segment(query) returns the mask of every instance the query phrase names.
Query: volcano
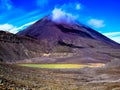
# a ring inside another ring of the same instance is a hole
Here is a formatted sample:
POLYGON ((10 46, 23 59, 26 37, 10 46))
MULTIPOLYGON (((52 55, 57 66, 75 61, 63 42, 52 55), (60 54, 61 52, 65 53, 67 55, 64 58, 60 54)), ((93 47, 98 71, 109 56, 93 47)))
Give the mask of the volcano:
POLYGON ((14 34, 2 31, 0 33, 0 43, 1 41, 0 47, 2 52, 0 52, 0 59, 1 61, 10 62, 15 62, 20 61, 26 59, 28 59, 28 62, 45 63, 96 63, 100 62, 104 63, 108 62, 113 59, 118 58, 120 58, 120 44, 117 43, 108 38, 96 31, 82 24, 78 23, 67 23, 64 21, 63 21, 60 23, 55 22, 50 19, 50 16, 46 16, 35 23, 26 29, 21 31, 16 34, 14 34), (34 59, 33 59, 31 58, 37 58, 36 62, 34 59))
MULTIPOLYGON (((62 59, 60 58, 54 62, 52 62, 53 63, 70 63, 89 62, 107 62, 115 58, 120 58, 120 53, 118 53, 120 50, 120 44, 119 44, 115 42, 98 32, 82 24, 76 23, 67 23, 63 21, 60 23, 55 22, 51 20, 49 16, 46 16, 32 25, 26 29, 17 33, 18 36, 24 36, 28 37, 33 38, 40 41, 45 41, 48 45, 49 49, 47 51, 48 56, 54 56, 58 57, 60 56, 64 57, 62 59), (117 56, 116 54, 117 51, 117 56)), ((52 61, 45 61, 48 62, 52 63, 50 62, 52 61)))
POLYGON ((38 39, 39 40, 45 40, 54 47, 54 46, 59 44, 63 44, 65 45, 73 48, 78 47, 84 47, 82 48, 89 47, 106 47, 119 48, 120 46, 119 44, 113 41, 96 31, 84 25, 76 23, 71 23, 73 24, 63 22, 59 23, 57 23, 53 21, 47 16, 40 20, 35 23, 26 29, 17 33, 17 35, 24 36, 26 36, 38 39))

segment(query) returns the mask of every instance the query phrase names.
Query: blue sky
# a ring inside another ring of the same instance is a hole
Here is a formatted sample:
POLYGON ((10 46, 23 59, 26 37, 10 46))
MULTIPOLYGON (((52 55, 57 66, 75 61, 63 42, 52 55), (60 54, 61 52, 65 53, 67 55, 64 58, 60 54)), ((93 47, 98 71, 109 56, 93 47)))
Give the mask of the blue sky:
POLYGON ((86 25, 89 26, 99 32, 100 32, 110 38, 120 43, 120 10, 119 0, 0 0, 0 30, 7 30, 13 33, 15 33, 19 31, 24 29, 35 22, 36 21, 45 16, 52 13, 56 10, 59 13, 63 15, 67 13, 67 15, 71 15, 73 18, 86 25))

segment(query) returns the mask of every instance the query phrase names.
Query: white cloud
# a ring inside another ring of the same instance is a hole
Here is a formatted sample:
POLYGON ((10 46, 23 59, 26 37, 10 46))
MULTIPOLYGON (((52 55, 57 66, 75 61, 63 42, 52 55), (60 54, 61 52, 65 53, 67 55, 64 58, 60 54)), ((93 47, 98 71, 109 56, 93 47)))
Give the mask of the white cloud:
POLYGON ((104 35, 109 36, 113 36, 120 35, 120 32, 107 32, 109 33, 104 33, 104 35))
POLYGON ((13 24, 7 24, 9 23, 0 25, 0 30, 8 31, 12 33, 17 33, 18 31, 17 27, 12 25, 13 24))
POLYGON ((64 12, 60 9, 55 8, 52 12, 53 17, 52 18, 53 20, 57 20, 57 19, 65 17, 65 12, 64 12))
POLYGON ((1 8, 9 10, 13 7, 12 5, 12 1, 10 0, 1 0, 1 8))
POLYGON ((80 10, 81 8, 81 6, 78 2, 76 5, 76 10, 80 10))
POLYGON ((120 43, 120 32, 110 32, 106 33, 103 33, 104 35, 117 42, 120 43))
POLYGON ((27 23, 19 27, 15 26, 11 24, 4 24, 0 25, 0 30, 8 31, 12 33, 16 33, 21 30, 24 29, 32 24, 36 22, 37 21, 34 21, 27 23))
POLYGON ((73 23, 74 21, 77 17, 72 15, 72 14, 66 12, 58 8, 55 8, 52 12, 52 19, 54 22, 61 23, 61 22, 64 23, 64 22, 67 23, 73 23))
POLYGON ((105 26, 104 21, 104 20, 92 19, 91 19, 86 23, 89 23, 87 24, 96 28, 101 28, 105 26))
POLYGON ((67 23, 71 24, 69 23, 73 23, 77 20, 75 19, 79 19, 78 18, 80 14, 81 13, 79 13, 81 8, 81 4, 76 2, 72 3, 70 3, 64 4, 59 7, 54 8, 52 12, 52 19, 54 22, 61 23, 62 22, 63 24, 63 22, 67 23))
POLYGON ((13 25, 9 24, 1 24, 0 26, 0 30, 9 30, 15 28, 13 25))
POLYGON ((119 43, 120 45, 120 36, 115 36, 117 37, 110 37, 111 39, 119 43))
POLYGON ((48 0, 37 0, 36 4, 38 4, 36 5, 40 7, 44 7, 48 4, 48 0))

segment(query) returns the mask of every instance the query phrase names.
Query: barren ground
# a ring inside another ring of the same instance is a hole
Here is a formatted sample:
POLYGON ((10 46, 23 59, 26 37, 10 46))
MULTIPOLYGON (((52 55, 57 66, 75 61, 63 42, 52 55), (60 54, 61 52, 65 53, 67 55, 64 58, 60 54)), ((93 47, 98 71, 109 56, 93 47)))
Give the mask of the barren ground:
POLYGON ((5 64, 1 63, 0 66, 0 90, 120 90, 120 72, 119 68, 110 68, 106 67, 96 68, 92 68, 74 69, 46 69, 34 68, 18 66, 12 64, 12 65, 5 64))

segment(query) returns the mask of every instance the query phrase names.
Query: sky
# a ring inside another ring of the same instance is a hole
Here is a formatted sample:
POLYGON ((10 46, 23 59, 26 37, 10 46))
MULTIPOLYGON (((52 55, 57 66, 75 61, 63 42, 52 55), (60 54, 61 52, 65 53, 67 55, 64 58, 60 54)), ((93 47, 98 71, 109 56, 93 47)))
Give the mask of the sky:
POLYGON ((45 16, 50 14, 53 15, 52 20, 54 21, 61 22, 58 20, 66 19, 67 23, 77 21, 86 25, 101 33, 106 36, 119 43, 120 43, 120 10, 120 4, 119 6, 120 1, 118 0, 0 0, 0 30, 6 30, 13 33, 16 33, 28 27, 32 24, 39 20, 45 16), (70 17, 65 17, 68 16, 70 17))

